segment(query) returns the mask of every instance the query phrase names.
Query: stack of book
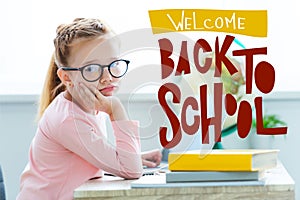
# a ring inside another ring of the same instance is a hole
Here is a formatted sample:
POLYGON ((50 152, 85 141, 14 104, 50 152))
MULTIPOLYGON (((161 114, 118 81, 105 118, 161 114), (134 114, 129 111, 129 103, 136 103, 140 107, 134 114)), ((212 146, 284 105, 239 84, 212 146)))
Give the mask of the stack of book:
POLYGON ((276 167, 278 156, 278 150, 270 149, 271 150, 248 149, 243 150, 239 149, 231 150, 217 149, 219 150, 212 150, 208 152, 201 152, 200 150, 183 152, 173 152, 169 153, 168 161, 169 165, 169 170, 166 174, 166 183, 185 182, 217 181, 248 181, 259 180, 263 177, 265 170, 276 167))

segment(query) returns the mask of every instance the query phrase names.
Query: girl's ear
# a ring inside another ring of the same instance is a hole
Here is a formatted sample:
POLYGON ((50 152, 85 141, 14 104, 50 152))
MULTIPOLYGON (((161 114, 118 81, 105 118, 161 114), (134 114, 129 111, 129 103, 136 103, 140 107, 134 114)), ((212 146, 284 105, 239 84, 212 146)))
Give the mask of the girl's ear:
POLYGON ((70 80, 70 75, 65 71, 63 69, 60 68, 57 70, 57 74, 63 84, 67 86, 67 85, 71 85, 72 83, 71 78, 70 80))

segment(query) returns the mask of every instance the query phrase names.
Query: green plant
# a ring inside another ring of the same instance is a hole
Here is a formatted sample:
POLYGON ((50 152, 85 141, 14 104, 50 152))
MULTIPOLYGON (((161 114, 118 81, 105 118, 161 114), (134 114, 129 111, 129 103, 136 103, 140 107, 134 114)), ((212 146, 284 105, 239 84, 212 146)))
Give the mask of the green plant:
MULTIPOLYGON (((287 123, 281 120, 280 120, 278 116, 273 114, 267 114, 263 116, 263 127, 266 128, 272 128, 276 127, 283 126, 287 125, 287 123)), ((252 123, 252 127, 256 127, 256 119, 253 119, 252 123)))

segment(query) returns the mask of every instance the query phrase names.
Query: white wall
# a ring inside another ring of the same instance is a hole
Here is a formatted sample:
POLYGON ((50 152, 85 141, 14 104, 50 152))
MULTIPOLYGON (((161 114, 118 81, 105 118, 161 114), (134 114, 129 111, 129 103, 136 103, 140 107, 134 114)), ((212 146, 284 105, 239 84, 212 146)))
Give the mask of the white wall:
POLYGON ((11 103, 13 102, 0 103, 0 158, 0 162, 4 174, 6 191, 6 196, 8 200, 15 199, 19 186, 19 176, 22 171, 23 170, 28 159, 28 151, 30 143, 35 132, 36 126, 34 120, 36 111, 36 107, 33 101, 29 102, 25 102, 11 103))
MULTIPOLYGON (((54 48, 53 43, 56 27, 60 24, 69 22, 78 17, 93 17, 105 20, 118 34, 139 29, 151 28, 148 14, 148 10, 167 9, 183 9, 187 8, 192 9, 223 9, 268 10, 268 38, 257 38, 239 35, 235 35, 247 48, 252 47, 268 46, 268 50, 267 61, 273 64, 278 72, 276 75, 277 80, 275 90, 282 91, 292 90, 295 91, 300 89, 300 83, 298 77, 299 68, 295 66, 295 60, 298 56, 298 51, 297 49, 300 44, 299 36, 300 32, 297 25, 300 13, 298 10, 300 2, 296 0, 275 1, 263 0, 241 0, 237 1, 233 0, 212 0, 208 1, 200 0, 147 1, 133 0, 129 2, 125 1, 112 0, 108 1, 87 0, 82 3, 81 1, 67 0, 62 1, 58 0, 45 1, 31 0, 27 1, 17 0, 5 0, 0 2, 0 18, 3 19, 1 24, 0 39, 1 43, 0 54, 1 65, 0 66, 0 94, 20 94, 29 93, 36 94, 40 93, 45 74, 54 48), (11 87, 2 87, 2 85, 8 85, 11 87)), ((215 35, 214 33, 204 32, 194 32, 194 34, 187 33, 187 36, 196 35, 193 39, 205 38, 209 35, 215 35)), ((148 62, 149 56, 147 53, 143 55, 143 66, 148 62)), ((157 41, 154 45, 158 46, 157 41)), ((217 35, 225 35, 221 33, 217 35)))
MULTIPOLYGON (((0 162, 3 169, 8 199, 14 199, 17 194, 19 187, 19 177, 27 161, 28 150, 31 140, 35 133, 36 125, 34 121, 36 110, 35 100, 37 96, 2 96, 0 98, 0 132, 1 136, 0 145, 0 162)), ((284 93, 275 98, 269 98, 265 100, 265 108, 269 113, 278 114, 282 119, 288 123, 288 134, 284 136, 269 137, 265 143, 269 143, 264 147, 271 148, 279 148, 280 152, 279 157, 290 174, 294 179, 296 183, 300 182, 300 162, 296 153, 300 140, 300 136, 298 133, 298 117, 300 114, 300 103, 300 93, 284 93)), ((130 109, 130 119, 137 119, 141 121, 141 127, 142 149, 147 150, 161 147, 158 136, 158 128, 164 122, 166 122, 165 115, 160 108, 157 103, 155 96, 145 94, 142 96, 137 96, 134 100, 134 108, 124 102, 126 108, 130 109)), ((225 148, 241 148, 249 146, 246 141, 238 138, 236 134, 221 139, 225 148)), ((296 193, 300 195, 300 186, 296 184, 296 193)))

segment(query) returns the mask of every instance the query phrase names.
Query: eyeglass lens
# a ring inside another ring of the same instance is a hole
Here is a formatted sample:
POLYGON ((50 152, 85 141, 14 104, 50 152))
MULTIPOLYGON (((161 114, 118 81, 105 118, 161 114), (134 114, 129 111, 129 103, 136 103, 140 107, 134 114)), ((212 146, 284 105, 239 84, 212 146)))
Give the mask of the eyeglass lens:
MULTIPOLYGON (((98 80, 101 76, 103 72, 103 67, 99 66, 101 65, 92 64, 87 66, 83 69, 82 74, 85 79, 89 81, 94 81, 98 80)), ((124 60, 118 60, 111 63, 108 68, 109 72, 113 77, 118 78, 122 76, 126 73, 127 69, 127 62, 124 60)))

